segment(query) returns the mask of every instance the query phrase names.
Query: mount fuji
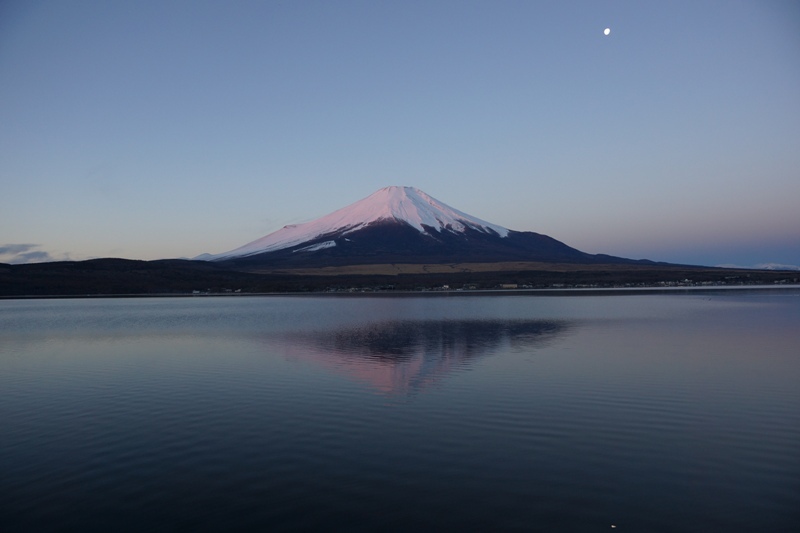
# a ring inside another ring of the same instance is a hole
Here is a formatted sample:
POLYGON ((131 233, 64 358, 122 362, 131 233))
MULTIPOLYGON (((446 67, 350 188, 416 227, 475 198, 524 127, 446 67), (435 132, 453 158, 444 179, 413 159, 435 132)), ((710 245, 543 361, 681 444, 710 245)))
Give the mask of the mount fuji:
POLYGON ((649 261, 638 261, 600 254, 595 255, 582 252, 548 236, 532 232, 515 231, 483 220, 454 208, 413 187, 390 186, 379 190, 361 200, 318 219, 302 224, 290 225, 230 251, 214 255, 204 254, 194 259, 230 264, 237 267, 309 267, 391 263, 431 263, 524 261, 558 263, 603 264, 654 264, 649 261))

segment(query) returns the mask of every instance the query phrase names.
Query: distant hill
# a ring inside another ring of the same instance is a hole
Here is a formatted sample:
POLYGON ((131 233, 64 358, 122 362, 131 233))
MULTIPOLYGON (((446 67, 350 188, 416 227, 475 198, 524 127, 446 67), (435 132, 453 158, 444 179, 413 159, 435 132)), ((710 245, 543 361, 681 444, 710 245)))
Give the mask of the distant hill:
POLYGON ((472 289, 574 287, 652 286, 660 283, 677 284, 717 283, 730 285, 781 282, 798 283, 798 272, 759 271, 732 269, 633 264, 594 264, 515 262, 485 263, 413 264, 402 263, 298 268, 263 268, 258 271, 240 271, 225 263, 181 260, 140 261, 117 259, 96 259, 82 262, 60 262, 16 265, 0 264, 0 297, 49 296, 156 295, 250 294, 255 293, 366 290, 421 290, 450 288, 455 289, 472 289))

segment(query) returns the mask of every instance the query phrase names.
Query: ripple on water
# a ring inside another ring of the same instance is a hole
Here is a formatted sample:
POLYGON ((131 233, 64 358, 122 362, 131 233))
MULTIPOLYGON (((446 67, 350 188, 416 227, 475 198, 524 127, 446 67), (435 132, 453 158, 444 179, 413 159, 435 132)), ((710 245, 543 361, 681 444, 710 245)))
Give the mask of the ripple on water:
POLYGON ((800 500, 800 462, 795 448, 800 436, 798 334, 783 317, 791 303, 733 298, 732 305, 701 300, 650 296, 646 298, 490 299, 228 299, 0 303, 0 468, 0 530, 55 530, 279 530, 335 528, 353 531, 426 529, 507 530, 518 529, 593 530, 617 524, 620 530, 779 530, 793 523, 800 500))

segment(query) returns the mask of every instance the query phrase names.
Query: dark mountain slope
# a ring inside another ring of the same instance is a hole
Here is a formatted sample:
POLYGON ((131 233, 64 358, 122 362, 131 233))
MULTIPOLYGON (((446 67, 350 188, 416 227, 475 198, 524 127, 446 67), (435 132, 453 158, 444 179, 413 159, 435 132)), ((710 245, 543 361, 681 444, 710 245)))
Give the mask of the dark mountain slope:
POLYGON ((532 232, 520 232, 510 231, 506 237, 467 228, 461 232, 437 231, 431 230, 423 233, 405 223, 395 221, 379 221, 349 233, 327 234, 291 247, 269 252, 224 260, 217 263, 233 268, 280 267, 311 267, 393 263, 428 264, 462 262, 484 262, 529 261, 557 263, 600 264, 656 264, 650 261, 639 261, 605 255, 595 255, 584 253, 548 236, 532 232), (318 248, 314 247, 332 242, 336 244, 318 248))

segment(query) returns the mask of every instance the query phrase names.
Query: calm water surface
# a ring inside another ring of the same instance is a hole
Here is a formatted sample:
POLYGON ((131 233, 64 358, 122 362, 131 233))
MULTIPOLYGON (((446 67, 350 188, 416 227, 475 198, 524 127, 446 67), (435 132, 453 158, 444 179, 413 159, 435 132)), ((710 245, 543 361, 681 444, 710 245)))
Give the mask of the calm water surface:
POLYGON ((264 297, 0 301, 0 531, 264 531, 297 530, 388 531, 611 531, 747 531, 795 531, 800 521, 800 290, 768 290, 648 294, 373 297, 264 297))

